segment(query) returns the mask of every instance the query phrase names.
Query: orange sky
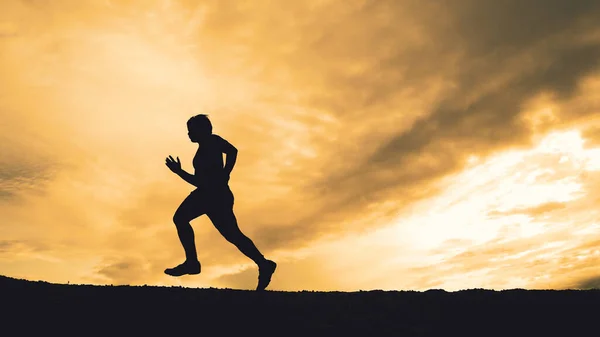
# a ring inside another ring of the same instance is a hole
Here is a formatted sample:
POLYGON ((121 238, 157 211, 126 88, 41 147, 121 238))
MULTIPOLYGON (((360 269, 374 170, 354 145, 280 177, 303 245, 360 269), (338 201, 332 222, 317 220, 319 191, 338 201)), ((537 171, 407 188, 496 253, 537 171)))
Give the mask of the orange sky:
POLYGON ((174 285, 255 289, 257 272, 251 262, 220 236, 205 216, 193 222, 203 274, 175 279, 162 273, 185 258, 171 220, 173 212, 192 188, 164 167, 166 155, 179 156, 189 172, 196 147, 187 139, 186 120, 197 113, 209 113, 216 132, 240 149, 230 184, 236 197, 235 210, 242 229, 278 267, 269 290, 303 290, 519 288, 586 288, 600 285, 600 114, 600 3, 596 1, 520 0, 495 1, 461 0, 440 3, 406 0, 217 1, 11 0, 0 2, 0 213, 0 275, 72 283, 174 285))

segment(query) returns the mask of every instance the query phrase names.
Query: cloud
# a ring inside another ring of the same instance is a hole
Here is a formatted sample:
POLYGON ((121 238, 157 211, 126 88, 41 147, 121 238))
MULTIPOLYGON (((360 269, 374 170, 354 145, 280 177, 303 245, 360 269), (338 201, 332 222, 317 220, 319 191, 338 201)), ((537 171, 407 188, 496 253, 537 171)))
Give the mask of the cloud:
MULTIPOLYGON (((597 72, 600 47, 597 41, 581 38, 596 33, 600 27, 592 18, 598 15, 600 8, 596 2, 584 1, 566 10, 564 3, 536 1, 524 3, 515 1, 496 3, 463 1, 453 3, 452 7, 436 6, 411 6, 412 2, 381 2, 354 10, 342 11, 334 22, 314 20, 323 33, 310 45, 307 31, 296 47, 298 52, 310 49, 318 52, 319 60, 305 59, 301 69, 308 71, 297 80, 306 85, 299 94, 307 107, 330 114, 337 124, 327 137, 314 133, 314 142, 320 142, 317 159, 306 160, 297 171, 288 171, 290 176, 297 176, 304 166, 319 173, 298 187, 294 192, 310 196, 301 213, 306 215, 284 227, 268 226, 259 235, 269 237, 268 242, 279 242, 280 247, 309 241, 327 232, 339 231, 336 225, 327 226, 324 219, 331 217, 334 224, 369 211, 367 205, 384 200, 394 199, 398 208, 436 193, 434 182, 463 169, 470 155, 484 156, 509 148, 530 146, 535 130, 525 118, 525 108, 529 101, 548 92, 559 104, 574 98, 578 93, 580 82, 597 72), (411 95, 426 103, 412 103, 411 95), (530 29, 532 16, 535 12, 535 28, 530 29), (407 35, 408 27, 413 30, 412 40, 407 35), (413 16, 418 19, 398 20, 413 16)), ((344 227, 345 232, 359 228, 344 227)), ((293 66, 294 58, 285 58, 293 66)))
MULTIPOLYGON (((442 286, 448 289, 462 289, 472 287, 482 287, 500 289, 519 287, 552 289, 561 288, 575 288, 593 275, 600 260, 597 223, 600 218, 597 211, 593 211, 597 198, 598 172, 588 172, 584 181, 584 186, 579 196, 567 202, 546 202, 535 208, 522 207, 512 208, 503 214, 527 215, 512 218, 508 216, 496 218, 504 224, 496 229, 486 229, 494 234, 491 238, 483 241, 466 240, 458 234, 458 239, 447 240, 430 251, 431 255, 439 257, 434 262, 399 272, 420 276, 406 286, 429 288, 442 286), (466 275, 470 275, 467 282, 466 275)), ((482 230, 494 222, 480 224, 482 230)), ((561 176, 555 176, 556 181, 561 181, 561 176)), ((532 193, 529 199, 537 194, 532 193)))
POLYGON ((587 279, 581 282, 577 288, 580 289, 600 289, 600 277, 593 277, 595 278, 587 279))
POLYGON ((591 148, 596 147, 600 144, 600 127, 598 126, 591 126, 583 129, 582 136, 586 141, 586 146, 591 148))
MULTIPOLYGON (((313 255, 301 258, 278 261, 277 269, 269 286, 270 289, 284 290, 289 291, 298 291, 306 289, 318 289, 324 291, 340 290, 344 281, 332 276, 332 266, 322 261, 322 256, 316 255, 313 255)), ((217 278, 215 278, 212 282, 220 287, 239 289, 255 289, 258 281, 258 268, 253 266, 223 274, 217 278)))
MULTIPOLYGON (((110 2, 100 1, 61 3, 46 2, 5 2, 0 5, 0 32, 18 32, 14 38, 0 39, 1 135, 2 152, 10 159, 0 160, 0 189, 8 221, 20 226, 0 226, 14 240, 35 239, 69 246, 83 262, 76 269, 117 282, 138 282, 136 274, 162 281, 156 273, 183 257, 170 217, 191 188, 167 171, 162 160, 167 154, 179 155, 189 171, 194 149, 186 139, 185 120, 194 113, 209 112, 217 132, 241 150, 231 179, 240 226, 268 256, 284 255, 351 235, 362 235, 398 220, 397 216, 444 191, 450 178, 464 170, 473 157, 483 160, 502 150, 530 147, 533 139, 553 129, 592 118, 600 45, 597 40, 600 3, 585 0, 570 5, 558 0, 484 2, 472 0, 425 4, 421 1, 322 1, 292 2, 188 1, 110 2), (533 124, 530 114, 551 104, 546 122, 533 124), (107 258, 98 266, 97 257, 107 258)), ((194 222, 202 261, 228 269, 246 259, 202 218, 194 222)), ((558 201, 512 209, 530 215, 555 215, 573 207, 558 201)), ((490 241, 490 250, 481 253, 490 256, 522 243, 490 241)), ((482 266, 481 261, 457 253, 454 262, 482 266)), ((340 285, 332 280, 314 281, 314 286, 340 285)), ((336 269, 308 273, 312 279, 336 269)), ((223 279, 224 284, 240 284, 237 279, 223 279)), ((450 247, 466 246, 466 238, 450 247)))
POLYGON ((462 5, 453 14, 460 15, 459 23, 464 27, 458 31, 467 33, 457 48, 466 48, 466 55, 461 57, 465 67, 454 76, 456 89, 447 96, 441 98, 437 107, 407 130, 403 130, 380 147, 362 163, 353 170, 334 180, 339 185, 351 184, 348 188, 358 190, 357 185, 370 187, 376 191, 386 187, 419 181, 420 173, 426 181, 462 168, 465 156, 472 154, 484 154, 516 144, 528 145, 530 133, 528 126, 521 121, 521 107, 527 100, 544 91, 550 91, 562 98, 567 98, 576 92, 578 81, 597 69, 600 44, 575 44, 571 41, 575 36, 571 30, 572 24, 598 10, 598 6, 592 3, 576 12, 582 17, 571 16, 562 20, 554 20, 561 12, 560 2, 537 4, 528 3, 537 13, 538 27, 552 27, 532 35, 520 34, 499 33, 497 28, 510 23, 511 29, 528 26, 530 22, 529 10, 514 12, 509 9, 517 3, 507 6, 503 3, 490 8, 469 3, 465 6, 473 11, 462 12, 462 5), (390 167, 398 168, 396 178, 392 185, 387 178, 377 184, 377 172, 390 167), (477 95, 478 88, 492 86, 489 91, 477 95), (428 156, 436 159, 419 163, 419 158, 428 156), (406 167, 419 175, 403 175, 406 167), (488 18, 482 28, 477 24, 482 17, 488 18), (479 57, 485 57, 485 65, 477 66, 479 57), (527 62, 528 58, 534 56, 539 64, 527 62), (429 169, 437 164, 442 170, 429 169), (568 32, 569 39, 559 36, 568 32), (351 178, 357 181, 353 184, 351 178))
POLYGON ((53 167, 44 162, 17 162, 9 160, 0 160, 0 200, 5 201, 12 200, 20 195, 35 192, 40 192, 52 177, 53 167))
POLYGON ((5 21, 0 21, 0 39, 3 38, 9 38, 18 36, 18 30, 15 24, 11 22, 5 21))
POLYGON ((0 253, 6 254, 9 253, 14 253, 18 254, 23 253, 40 251, 44 250, 43 247, 31 243, 26 241, 14 240, 0 240, 0 253))
POLYGON ((538 217, 555 210, 562 209, 566 207, 566 203, 562 202, 549 202, 532 207, 516 209, 511 210, 503 212, 493 211, 487 214, 491 216, 499 216, 508 215, 523 214, 528 215, 532 217, 538 217))
POLYGON ((146 282, 152 278, 152 276, 149 272, 148 267, 143 260, 132 258, 122 258, 112 261, 105 261, 102 267, 97 270, 98 274, 107 278, 109 283, 113 284, 137 284, 146 282))
POLYGON ((14 263, 14 261, 18 261, 20 263, 27 262, 33 260, 41 261, 47 263, 54 263, 59 262, 62 260, 56 256, 56 245, 42 242, 32 239, 25 240, 11 239, 6 239, 4 240, 0 240, 0 260, 3 265, 14 263))

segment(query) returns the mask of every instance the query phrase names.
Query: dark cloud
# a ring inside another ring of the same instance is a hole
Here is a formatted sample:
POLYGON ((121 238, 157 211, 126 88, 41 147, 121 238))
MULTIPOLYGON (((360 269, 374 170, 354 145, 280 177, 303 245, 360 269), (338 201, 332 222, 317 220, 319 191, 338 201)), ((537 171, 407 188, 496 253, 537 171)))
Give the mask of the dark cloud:
MULTIPOLYGON (((348 187, 358 191, 360 186, 366 186, 376 191, 387 187, 400 185, 423 179, 434 179, 462 168, 466 156, 472 154, 486 155, 501 148, 518 145, 529 145, 530 128, 523 122, 520 108, 529 99, 540 92, 549 91, 566 99, 572 96, 577 87, 579 79, 597 69, 600 58, 600 45, 584 45, 578 46, 552 47, 556 50, 549 65, 527 70, 529 74, 516 77, 502 86, 467 105, 461 104, 465 96, 477 87, 466 85, 461 92, 454 93, 458 98, 447 97, 428 117, 419 121, 408 131, 400 133, 378 149, 371 157, 351 172, 346 172, 341 179, 334 179, 337 189, 348 187), (395 167, 398 173, 395 180, 386 179, 379 184, 376 179, 378 170, 395 167), (434 160, 420 164, 418 157, 431 156, 434 160), (412 176, 406 172, 415 172, 412 176)), ((480 81, 485 82, 487 74, 478 74, 480 81)), ((543 49, 540 54, 547 54, 543 49)))
POLYGON ((42 252, 49 251, 49 246, 45 244, 38 242, 30 240, 18 240, 0 240, 0 255, 5 254, 37 253, 42 252))
MULTIPOLYGON (((343 68, 323 69, 318 62, 313 70, 321 72, 321 82, 332 85, 323 89, 324 95, 312 94, 313 103, 335 114, 342 121, 350 121, 373 105, 383 106, 388 102, 388 109, 372 113, 411 115, 403 110, 394 111, 394 105, 390 100, 392 96, 438 75, 455 84, 454 88, 440 97, 429 112, 408 129, 399 125, 399 131, 357 165, 328 173, 308 187, 322 204, 311 216, 285 228, 270 228, 262 234, 283 245, 292 242, 300 242, 328 229, 319 220, 332 214, 340 215, 339 219, 360 213, 370 202, 394 196, 402 204, 418 200, 420 192, 438 179, 463 168, 467 157, 472 154, 483 156, 502 149, 530 145, 531 127, 523 120, 522 107, 537 94, 548 92, 561 101, 575 97, 580 80, 597 71, 600 58, 600 44, 593 42, 581 42, 580 37, 599 29, 600 3, 593 1, 581 1, 572 7, 563 1, 540 1, 481 2, 475 1, 452 2, 452 7, 410 8, 420 20, 429 23, 433 15, 445 13, 438 23, 421 29, 432 43, 423 47, 413 43, 404 43, 402 34, 394 30, 395 22, 375 24, 374 16, 386 18, 384 11, 401 12, 406 10, 399 2, 395 5, 385 2, 370 7, 364 12, 355 12, 336 21, 338 29, 328 29, 312 53, 323 53, 324 59, 333 63, 362 58, 356 50, 363 48, 369 65, 365 71, 346 75, 343 68), (344 20, 360 18, 356 23, 361 33, 347 45, 350 54, 332 55, 340 40, 345 42, 344 20), (380 45, 384 35, 388 45, 404 46, 384 52, 380 45), (396 70, 411 68, 410 77, 396 70)), ((368 148, 369 136, 361 142, 368 148)))
POLYGON ((238 273, 230 274, 226 274, 221 276, 216 279, 216 282, 226 288, 241 289, 255 289, 257 282, 257 270, 254 268, 248 268, 238 273))
POLYGON ((44 162, 39 163, 31 162, 7 162, 0 161, 0 200, 12 200, 20 194, 40 191, 53 176, 52 168, 44 162))
POLYGON ((17 246, 18 242, 19 241, 13 240, 4 240, 0 241, 0 252, 7 252, 9 251, 16 246, 17 246))
POLYGON ((132 284, 145 281, 146 280, 151 279, 151 274, 144 261, 138 258, 130 258, 120 258, 116 260, 111 260, 109 259, 103 263, 103 266, 97 269, 97 274, 101 275, 109 279, 109 283, 120 284, 132 284))
POLYGON ((579 289, 600 289, 600 276, 596 276, 598 277, 589 278, 584 280, 580 282, 576 288, 579 289))
POLYGON ((57 151, 44 135, 34 132, 21 121, 16 121, 20 116, 19 111, 2 108, 6 101, 0 101, 0 113, 6 124, 0 126, 0 161, 0 201, 13 200, 21 193, 34 193, 43 190, 48 182, 53 178, 60 167, 60 158, 56 158, 53 152, 57 151))
POLYGON ((580 24, 582 19, 592 19, 599 14, 600 6, 595 0, 585 0, 571 3, 560 0, 536 0, 522 1, 518 0, 496 1, 487 1, 467 0, 448 3, 449 6, 455 6, 452 12, 452 28, 456 35, 460 37, 463 43, 461 46, 468 48, 469 55, 490 55, 498 52, 507 53, 518 52, 551 36, 571 32, 571 28, 575 27, 580 24))

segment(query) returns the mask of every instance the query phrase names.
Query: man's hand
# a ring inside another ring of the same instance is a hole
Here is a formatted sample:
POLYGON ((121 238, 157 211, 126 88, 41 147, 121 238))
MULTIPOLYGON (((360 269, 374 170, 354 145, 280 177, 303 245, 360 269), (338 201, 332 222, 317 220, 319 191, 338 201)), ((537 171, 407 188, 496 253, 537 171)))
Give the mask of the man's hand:
POLYGON ((176 162, 175 159, 171 156, 170 156, 166 158, 166 166, 173 172, 177 174, 181 172, 182 171, 181 164, 181 163, 178 156, 176 162))

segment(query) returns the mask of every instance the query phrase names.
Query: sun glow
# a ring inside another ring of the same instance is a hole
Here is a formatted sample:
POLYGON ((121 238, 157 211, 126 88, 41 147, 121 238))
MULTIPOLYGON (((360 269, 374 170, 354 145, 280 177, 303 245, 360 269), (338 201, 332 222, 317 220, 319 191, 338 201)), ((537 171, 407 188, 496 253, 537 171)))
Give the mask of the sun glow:
MULTIPOLYGON (((419 262, 442 263, 455 253, 465 252, 474 247, 489 244, 542 236, 547 232, 552 223, 543 217, 545 206, 548 212, 561 208, 562 204, 575 201, 586 193, 582 188, 581 175, 588 171, 597 170, 598 149, 583 149, 584 142, 579 131, 552 132, 531 149, 497 154, 455 176, 448 178, 449 184, 439 196, 424 201, 412 208, 409 215, 401 215, 395 224, 396 238, 402 247, 411 246, 415 254, 422 256, 419 262)), ((545 243, 531 251, 514 252, 497 257, 517 259, 542 249, 545 253, 540 253, 539 258, 550 257, 563 247, 563 242, 554 241, 545 243)), ((442 285, 448 288, 459 288, 460 282, 447 279, 442 285)), ((574 235, 598 233, 597 225, 593 231, 589 226, 582 232, 573 232, 574 235)), ((527 282, 514 280, 510 283, 516 286, 525 286, 527 282)))

